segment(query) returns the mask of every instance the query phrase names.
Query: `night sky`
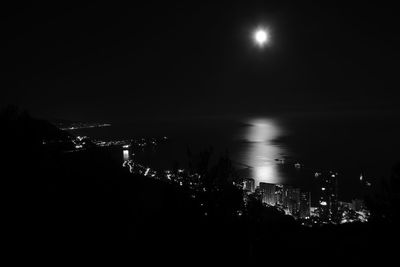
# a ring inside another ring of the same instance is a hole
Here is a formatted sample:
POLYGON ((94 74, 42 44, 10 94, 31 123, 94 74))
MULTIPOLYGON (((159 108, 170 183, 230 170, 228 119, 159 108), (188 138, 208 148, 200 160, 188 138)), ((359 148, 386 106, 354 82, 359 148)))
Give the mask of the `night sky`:
POLYGON ((376 112, 381 111, 398 112, 398 89, 399 36, 397 8, 380 0, 375 5, 365 2, 361 5, 354 3, 331 4, 273 1, 228 1, 216 4, 189 1, 161 3, 146 1, 144 5, 132 1, 129 7, 112 1, 108 3, 93 3, 74 5, 69 2, 50 4, 3 5, 1 29, 3 48, 1 52, 4 74, 0 105, 17 104, 39 117, 97 121, 129 121, 140 118, 227 117, 293 112, 350 112, 357 111, 376 112), (258 25, 266 25, 271 31, 271 45, 263 49, 256 47, 251 39, 251 33, 258 25))

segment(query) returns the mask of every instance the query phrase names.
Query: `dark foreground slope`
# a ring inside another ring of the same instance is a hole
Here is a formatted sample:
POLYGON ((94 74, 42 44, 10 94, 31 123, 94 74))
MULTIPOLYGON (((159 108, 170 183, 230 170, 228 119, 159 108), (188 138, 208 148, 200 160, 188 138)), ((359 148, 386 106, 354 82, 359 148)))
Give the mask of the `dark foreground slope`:
POLYGON ((46 122, 34 119, 19 111, 12 109, 2 114, 1 149, 2 165, 2 194, 5 198, 6 228, 8 248, 13 252, 17 260, 39 259, 57 263, 67 260, 75 261, 82 258, 95 262, 106 260, 117 261, 121 259, 127 259, 133 263, 140 259, 152 262, 181 261, 208 259, 221 257, 225 249, 213 241, 225 242, 220 236, 229 237, 224 229, 219 230, 208 227, 204 214, 189 193, 171 185, 144 177, 132 175, 122 168, 120 162, 115 162, 108 151, 97 147, 77 152, 69 152, 73 147, 69 135, 46 122))
MULTIPOLYGON (((123 260, 133 264, 143 260, 149 263, 179 263, 190 264, 199 263, 210 264, 214 262, 271 266, 277 264, 285 266, 300 264, 320 266, 357 266, 372 262, 387 263, 391 260, 398 260, 398 227, 395 220, 390 222, 380 220, 371 224, 335 226, 316 228, 303 228, 290 218, 264 207, 256 202, 250 204, 242 217, 222 215, 206 216, 196 200, 191 197, 190 193, 180 188, 144 177, 131 175, 122 168, 119 162, 114 162, 107 151, 97 148, 76 152, 67 152, 69 136, 46 122, 35 120, 26 115, 18 114, 2 116, 2 144, 1 154, 2 160, 1 192, 4 198, 4 219, 3 231, 7 248, 6 252, 14 261, 43 262, 58 264, 66 262, 77 263, 87 262, 93 264, 108 262, 115 263, 123 260), (60 141, 61 146, 43 146, 43 139, 60 141)), ((220 206, 219 212, 224 213, 220 206)))

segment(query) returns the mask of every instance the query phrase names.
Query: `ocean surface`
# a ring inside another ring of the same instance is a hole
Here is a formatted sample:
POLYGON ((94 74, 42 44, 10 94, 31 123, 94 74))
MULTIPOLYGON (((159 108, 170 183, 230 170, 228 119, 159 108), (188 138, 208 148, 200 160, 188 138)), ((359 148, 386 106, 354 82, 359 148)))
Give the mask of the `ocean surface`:
POLYGON ((297 185, 301 187, 312 187, 315 172, 332 170, 339 173, 339 191, 344 199, 351 199, 356 191, 360 175, 377 185, 382 177, 389 177, 392 165, 400 159, 400 115, 383 112, 371 114, 366 113, 314 114, 309 113, 279 116, 266 116, 235 119, 207 119, 142 121, 114 124, 110 127, 77 130, 73 133, 103 140, 114 140, 147 137, 168 137, 168 142, 156 148, 134 151, 136 159, 154 168, 169 169, 176 161, 184 168, 188 161, 187 150, 195 154, 212 147, 214 160, 223 155, 228 155, 234 162, 241 175, 255 179, 256 183, 262 182, 297 185), (301 163, 301 169, 295 168, 295 163, 301 163))

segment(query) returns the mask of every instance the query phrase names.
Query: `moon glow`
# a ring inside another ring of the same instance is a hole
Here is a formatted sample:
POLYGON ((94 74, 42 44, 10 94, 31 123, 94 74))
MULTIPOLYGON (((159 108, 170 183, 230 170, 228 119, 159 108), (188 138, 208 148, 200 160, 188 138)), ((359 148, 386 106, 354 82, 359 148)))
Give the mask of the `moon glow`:
POLYGON ((269 43, 270 39, 270 35, 267 29, 259 28, 255 30, 253 34, 253 39, 256 44, 260 47, 262 47, 269 43))

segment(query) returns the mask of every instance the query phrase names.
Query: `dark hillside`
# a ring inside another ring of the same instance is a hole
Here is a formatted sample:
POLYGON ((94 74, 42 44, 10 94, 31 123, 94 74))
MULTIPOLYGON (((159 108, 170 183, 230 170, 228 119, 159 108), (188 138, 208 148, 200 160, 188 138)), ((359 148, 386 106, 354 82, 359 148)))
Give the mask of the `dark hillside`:
MULTIPOLYGON (((394 198, 389 199, 391 220, 377 219, 367 224, 353 224, 315 228, 302 227, 292 217, 286 216, 255 201, 249 201, 245 214, 240 217, 232 216, 229 201, 233 197, 227 188, 209 196, 209 202, 214 204, 213 212, 206 217, 197 200, 193 199, 188 191, 170 184, 129 173, 113 160, 107 150, 96 147, 69 153, 66 145, 49 148, 42 141, 58 140, 62 143, 68 144, 70 136, 46 122, 34 119, 25 113, 5 111, 1 114, 2 154, 1 192, 4 197, 4 226, 8 248, 18 260, 38 260, 53 263, 85 261, 91 263, 102 263, 107 260, 113 263, 126 259, 135 264, 139 259, 154 263, 201 262, 205 264, 213 262, 272 265, 290 265, 300 262, 310 265, 320 266, 320 259, 330 259, 323 266, 359 265, 375 261, 384 263, 397 258, 398 248, 396 244, 399 236, 397 207, 394 198)), ((383 215, 389 214, 379 209, 383 215)))

